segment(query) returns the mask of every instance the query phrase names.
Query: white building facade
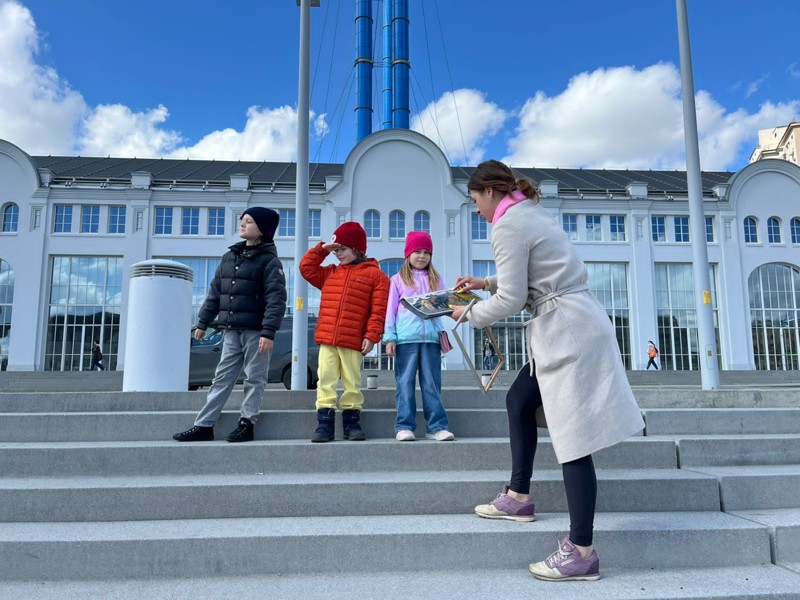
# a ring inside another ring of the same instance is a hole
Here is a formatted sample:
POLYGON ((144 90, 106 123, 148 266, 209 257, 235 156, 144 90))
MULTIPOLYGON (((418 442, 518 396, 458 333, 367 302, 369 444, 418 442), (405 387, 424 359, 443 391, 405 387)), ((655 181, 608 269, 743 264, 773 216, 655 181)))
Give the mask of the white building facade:
MULTIPOLYGON (((294 306, 295 166, 291 163, 276 163, 69 157, 32 157, 9 142, 0 140, 0 339, 4 368, 11 370, 83 370, 89 368, 91 339, 99 339, 109 368, 123 370, 130 267, 137 262, 157 258, 175 259, 193 268, 195 311, 201 304, 221 254, 238 239, 238 218, 248 206, 266 206, 281 212, 281 223, 275 239, 289 282, 288 315, 294 306)), ((752 163, 737 173, 703 173, 706 240, 690 240, 686 177, 682 172, 517 168, 539 186, 543 204, 560 223, 587 265, 591 286, 615 325, 623 361, 628 369, 645 368, 647 340, 657 342, 663 369, 699 369, 692 269, 692 243, 707 243, 721 369, 799 369, 800 340, 800 167, 781 159, 752 163)), ((311 165, 309 208, 309 247, 327 238, 345 220, 359 221, 368 232, 368 252, 391 275, 402 265, 405 234, 413 230, 427 230, 434 240, 433 263, 450 285, 462 274, 485 276, 494 272, 490 242, 492 228, 476 215, 465 188, 472 168, 451 167, 434 142, 412 131, 391 129, 371 134, 354 148, 343 165, 311 165)), ((511 370, 528 360, 522 339, 525 315, 519 314, 497 325, 494 332, 511 370)), ((467 367, 458 348, 442 359, 449 370, 467 367)), ((481 332, 469 332, 472 359, 480 359, 483 340, 481 332)), ((379 353, 365 362, 365 368, 386 368, 392 365, 379 353)), ((312 315, 318 305, 318 292, 311 291, 307 305, 312 315)))
POLYGON ((786 160, 795 164, 800 164, 800 155, 798 151, 798 142, 800 138, 800 122, 793 122, 789 125, 759 130, 758 135, 759 145, 751 152, 750 162, 754 162, 759 160, 776 158, 786 160))

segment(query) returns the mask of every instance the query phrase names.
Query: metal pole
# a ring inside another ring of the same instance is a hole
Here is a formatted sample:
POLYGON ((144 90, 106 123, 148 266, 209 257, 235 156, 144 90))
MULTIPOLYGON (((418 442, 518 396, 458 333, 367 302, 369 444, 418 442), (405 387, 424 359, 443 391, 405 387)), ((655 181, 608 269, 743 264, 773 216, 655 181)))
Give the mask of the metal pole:
POLYGON ((308 249, 309 162, 309 126, 310 18, 310 10, 311 0, 299 0, 301 13, 300 24, 297 128, 296 212, 294 283, 295 300, 293 314, 292 349, 292 367, 291 390, 307 389, 308 317, 307 308, 308 284, 299 273, 299 261, 308 249))
POLYGON ((684 127, 687 173, 690 231, 693 253, 693 277, 698 329, 699 356, 702 390, 719 389, 719 374, 710 287, 709 266, 705 228, 695 100, 686 0, 676 0, 682 85, 684 127))

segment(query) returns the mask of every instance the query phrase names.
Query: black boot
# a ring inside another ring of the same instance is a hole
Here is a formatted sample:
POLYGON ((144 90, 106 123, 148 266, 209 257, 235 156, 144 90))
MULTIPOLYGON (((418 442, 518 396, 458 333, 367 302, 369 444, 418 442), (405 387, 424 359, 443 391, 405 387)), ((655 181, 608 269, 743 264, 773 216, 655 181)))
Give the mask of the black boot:
POLYGON ((342 410, 343 435, 344 439, 354 441, 364 441, 366 438, 364 433, 361 428, 359 421, 360 411, 355 409, 342 410))
POLYGON ((251 420, 243 417, 239 419, 237 428, 229 434, 227 435, 226 440, 232 443, 252 441, 254 438, 253 428, 254 426, 251 420))
POLYGON ((318 409, 317 414, 318 426, 311 439, 312 442, 329 442, 334 440, 335 430, 335 409, 329 408, 324 408, 322 409, 318 409))
POLYGON ((180 442, 211 441, 214 439, 213 426, 209 427, 195 426, 186 431, 174 434, 173 439, 180 442))

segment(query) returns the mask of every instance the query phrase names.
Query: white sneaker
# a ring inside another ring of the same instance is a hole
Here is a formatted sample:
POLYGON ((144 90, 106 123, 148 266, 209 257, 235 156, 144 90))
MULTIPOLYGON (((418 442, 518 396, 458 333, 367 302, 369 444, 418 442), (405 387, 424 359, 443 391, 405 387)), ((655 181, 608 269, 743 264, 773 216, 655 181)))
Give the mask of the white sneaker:
POLYGON ((447 430, 441 430, 434 433, 426 433, 426 439, 438 441, 450 441, 454 440, 454 434, 447 430))
POLYGON ((399 430, 396 435, 396 440, 401 442, 408 441, 415 441, 415 435, 413 431, 407 430, 399 430))

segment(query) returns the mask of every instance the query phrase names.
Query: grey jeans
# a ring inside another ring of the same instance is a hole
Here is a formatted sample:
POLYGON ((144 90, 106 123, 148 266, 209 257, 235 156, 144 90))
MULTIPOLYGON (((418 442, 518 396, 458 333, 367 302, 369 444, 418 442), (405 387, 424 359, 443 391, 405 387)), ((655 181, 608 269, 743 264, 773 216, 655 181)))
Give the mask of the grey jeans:
POLYGON ((205 405, 195 419, 195 426, 209 427, 214 425, 218 419, 224 406, 228 399, 240 372, 244 369, 244 397, 241 408, 241 416, 248 419, 254 423, 258 417, 263 398, 263 393, 267 378, 271 352, 260 353, 258 349, 261 331, 247 330, 225 330, 222 353, 205 405))

